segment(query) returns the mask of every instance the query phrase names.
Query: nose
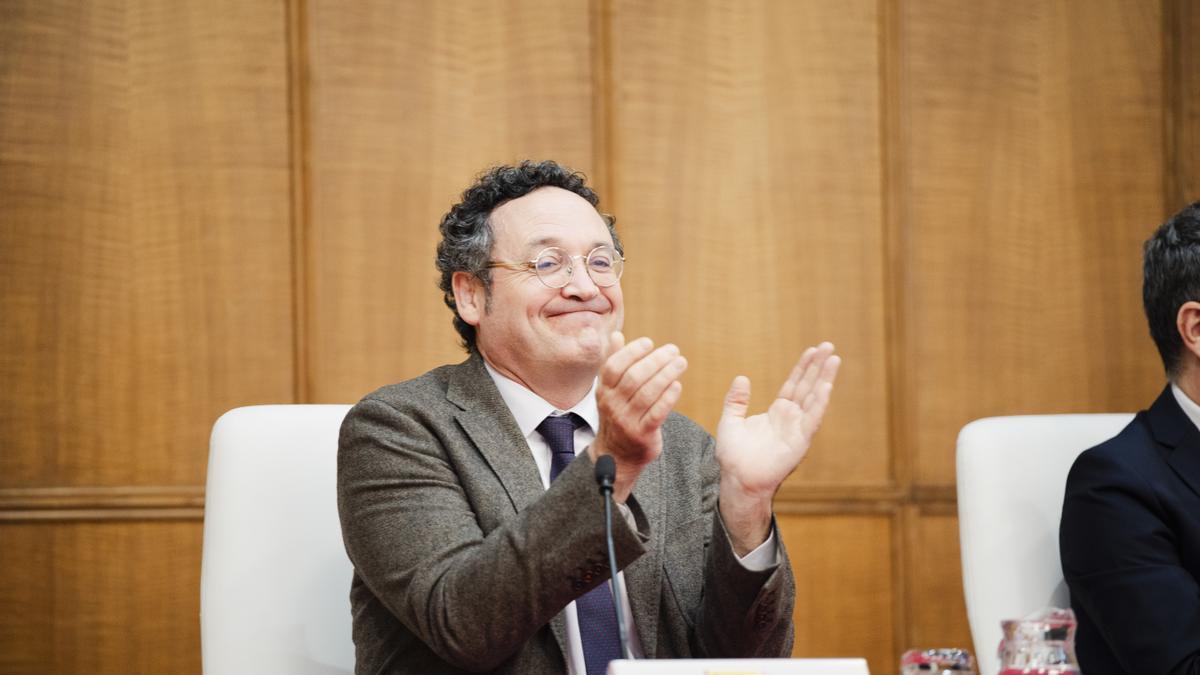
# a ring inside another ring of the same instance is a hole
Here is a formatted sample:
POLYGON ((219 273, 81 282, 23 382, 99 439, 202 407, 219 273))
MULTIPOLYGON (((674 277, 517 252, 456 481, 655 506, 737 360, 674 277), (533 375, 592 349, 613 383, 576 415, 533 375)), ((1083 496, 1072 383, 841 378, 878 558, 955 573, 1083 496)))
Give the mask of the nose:
POLYGON ((600 293, 599 288, 592 279, 586 268, 586 261, 580 256, 575 256, 571 259, 570 266, 571 273, 567 284, 560 289, 564 297, 576 298, 583 301, 590 300, 600 293))

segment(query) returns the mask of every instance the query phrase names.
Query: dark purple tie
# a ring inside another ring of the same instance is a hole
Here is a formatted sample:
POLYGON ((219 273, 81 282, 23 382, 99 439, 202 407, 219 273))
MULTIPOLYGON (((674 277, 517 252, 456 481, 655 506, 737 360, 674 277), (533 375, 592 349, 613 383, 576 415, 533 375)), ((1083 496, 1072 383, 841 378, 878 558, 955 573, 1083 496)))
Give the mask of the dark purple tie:
MULTIPOLYGON (((575 600, 587 675, 604 675, 609 661, 622 658, 616 616, 610 586, 606 581, 575 600)), ((576 414, 548 417, 536 428, 550 446, 552 456, 550 475, 552 482, 575 457, 574 448, 574 433, 578 424, 584 422, 576 414)))

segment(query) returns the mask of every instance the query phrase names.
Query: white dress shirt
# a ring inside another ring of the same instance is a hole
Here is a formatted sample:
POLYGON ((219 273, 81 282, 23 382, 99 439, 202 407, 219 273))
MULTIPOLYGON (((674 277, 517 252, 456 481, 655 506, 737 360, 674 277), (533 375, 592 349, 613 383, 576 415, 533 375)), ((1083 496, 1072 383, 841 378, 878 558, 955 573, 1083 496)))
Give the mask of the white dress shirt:
MULTIPOLYGON (((545 488, 549 489, 552 452, 546 441, 536 429, 547 416, 575 413, 587 423, 575 430, 574 443, 576 455, 585 450, 594 441, 600 422, 595 396, 596 384, 580 402, 568 410, 557 409, 525 386, 500 374, 485 359, 485 366, 527 442, 545 488)), ((586 673, 584 657, 575 602, 571 602, 565 609, 566 636, 568 645, 567 663, 569 675, 582 675, 586 673)), ((748 570, 761 571, 779 563, 775 533, 773 527, 766 541, 753 551, 738 559, 748 570)), ((641 644, 635 628, 622 572, 618 572, 621 591, 622 611, 628 631, 631 651, 637 659, 643 656, 641 644)), ((632 529, 637 529, 630 509, 624 504, 617 505, 632 529)))
POLYGON ((1172 392, 1176 400, 1186 415, 1199 430, 1200 428, 1200 405, 1190 399, 1190 397, 1179 387, 1174 382, 1171 385, 1172 392))

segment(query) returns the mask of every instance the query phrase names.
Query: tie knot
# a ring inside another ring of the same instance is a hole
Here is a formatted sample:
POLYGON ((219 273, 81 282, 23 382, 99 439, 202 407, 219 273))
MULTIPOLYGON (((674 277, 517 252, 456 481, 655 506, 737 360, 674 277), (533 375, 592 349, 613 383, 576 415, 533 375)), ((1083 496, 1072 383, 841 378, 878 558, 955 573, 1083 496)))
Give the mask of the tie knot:
POLYGON ((574 412, 559 416, 549 416, 540 423, 537 430, 545 439, 553 454, 565 454, 574 455, 574 433, 581 419, 574 412))

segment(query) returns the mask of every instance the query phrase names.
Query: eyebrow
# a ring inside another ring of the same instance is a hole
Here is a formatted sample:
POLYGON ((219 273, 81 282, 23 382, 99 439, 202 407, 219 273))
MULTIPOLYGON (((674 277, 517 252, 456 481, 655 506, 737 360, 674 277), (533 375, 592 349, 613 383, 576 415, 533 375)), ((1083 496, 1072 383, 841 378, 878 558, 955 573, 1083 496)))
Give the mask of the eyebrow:
MULTIPOLYGON (((529 241, 526 245, 524 249, 528 255, 533 255, 548 247, 563 247, 560 238, 553 236, 545 236, 529 241)), ((612 246, 611 242, 601 240, 597 240, 593 242, 588 250, 589 252, 594 249, 601 246, 612 246)))

